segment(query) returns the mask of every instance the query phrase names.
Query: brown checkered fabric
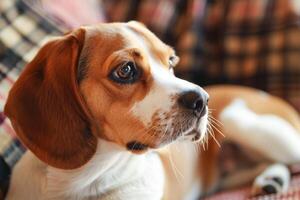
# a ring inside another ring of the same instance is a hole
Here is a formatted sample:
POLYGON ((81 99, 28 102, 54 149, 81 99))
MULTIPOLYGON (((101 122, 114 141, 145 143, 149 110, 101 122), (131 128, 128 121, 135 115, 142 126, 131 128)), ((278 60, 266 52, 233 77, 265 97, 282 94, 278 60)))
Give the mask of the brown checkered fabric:
POLYGON ((265 1, 257 0, 242 0, 238 1, 230 0, 222 0, 208 5, 209 8, 206 17, 204 29, 206 41, 202 48, 205 48, 203 68, 205 67, 205 72, 210 78, 209 83, 215 82, 224 83, 231 83, 247 85, 265 90, 279 96, 283 97, 296 105, 300 103, 300 24, 299 17, 294 12, 288 0, 269 0, 265 1))
MULTIPOLYGON (((291 1, 287 0, 181 0, 152 1, 148 0, 143 1, 127 0, 127 8, 121 9, 124 17, 114 14, 111 20, 124 20, 136 19, 145 23, 166 42, 175 47, 181 59, 176 71, 178 75, 201 85, 220 84, 238 84, 250 86, 265 90, 275 95, 280 96, 289 101, 300 110, 300 19, 291 8, 291 1), (167 9, 162 4, 169 4, 167 9), (160 14, 167 12, 167 15, 160 14)), ((113 2, 125 2, 116 0, 113 2)))

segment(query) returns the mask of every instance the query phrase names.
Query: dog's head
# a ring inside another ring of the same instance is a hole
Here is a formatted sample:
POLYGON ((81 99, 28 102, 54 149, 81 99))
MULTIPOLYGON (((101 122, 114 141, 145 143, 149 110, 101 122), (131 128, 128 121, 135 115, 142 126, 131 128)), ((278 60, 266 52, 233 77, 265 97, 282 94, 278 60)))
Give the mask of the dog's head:
POLYGON ((149 148, 158 148, 177 139, 201 140, 206 131, 208 94, 198 86, 174 76, 173 69, 179 60, 172 48, 162 42, 158 38, 142 25, 136 22, 127 23, 102 24, 95 26, 81 28, 52 41, 45 45, 28 65, 11 90, 5 108, 5 112, 10 119, 18 135, 25 145, 38 157, 45 162, 55 167, 70 169, 79 167, 86 163, 96 151, 97 142, 100 138, 120 144, 129 150, 137 153, 142 152, 149 148))

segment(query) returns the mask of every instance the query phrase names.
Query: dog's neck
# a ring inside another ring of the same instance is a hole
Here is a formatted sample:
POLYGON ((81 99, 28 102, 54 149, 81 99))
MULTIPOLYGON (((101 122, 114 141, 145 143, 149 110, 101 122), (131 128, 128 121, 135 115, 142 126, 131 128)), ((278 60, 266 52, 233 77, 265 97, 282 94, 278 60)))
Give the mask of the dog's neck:
POLYGON ((99 140, 97 152, 91 160, 87 164, 80 168, 73 170, 63 170, 54 168, 47 166, 46 184, 47 186, 46 192, 49 198, 64 199, 102 199, 111 198, 114 196, 109 196, 110 193, 116 194, 121 192, 129 196, 132 192, 136 197, 140 192, 144 196, 146 191, 150 195, 162 195, 164 182, 163 167, 157 154, 149 152, 141 155, 137 155, 130 152, 113 143, 102 140, 99 140))

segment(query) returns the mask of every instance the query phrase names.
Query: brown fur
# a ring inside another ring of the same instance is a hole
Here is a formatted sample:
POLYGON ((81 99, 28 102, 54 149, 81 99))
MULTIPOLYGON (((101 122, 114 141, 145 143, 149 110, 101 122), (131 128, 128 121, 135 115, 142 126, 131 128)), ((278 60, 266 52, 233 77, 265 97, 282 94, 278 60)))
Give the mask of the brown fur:
POLYGON ((79 91, 76 76, 78 57, 81 51, 85 33, 84 29, 80 29, 73 33, 56 40, 51 41, 42 48, 32 62, 29 63, 11 90, 5 107, 5 111, 22 142, 43 161, 56 167, 69 169, 78 167, 87 162, 92 156, 96 149, 96 141, 95 137, 89 129, 89 124, 90 114, 79 91))

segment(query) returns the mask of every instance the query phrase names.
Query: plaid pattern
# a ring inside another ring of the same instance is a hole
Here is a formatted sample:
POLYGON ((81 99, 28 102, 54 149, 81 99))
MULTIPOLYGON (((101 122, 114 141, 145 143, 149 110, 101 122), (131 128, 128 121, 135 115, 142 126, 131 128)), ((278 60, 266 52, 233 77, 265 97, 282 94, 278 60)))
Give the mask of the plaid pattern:
POLYGON ((12 167, 21 156, 25 150, 17 139, 14 138, 14 132, 9 122, 3 114, 3 110, 8 93, 9 90, 18 77, 18 76, 27 62, 31 60, 39 48, 50 36, 62 34, 60 30, 48 20, 40 16, 38 10, 34 10, 31 8, 24 2, 20 0, 0 0, 0 15, 1 13, 0 22, 0 153, 4 158, 7 163, 12 167))
MULTIPOLYGON (((170 0, 166 1, 160 0, 155 1, 147 0, 143 1, 127 0, 127 7, 119 8, 117 13, 123 13, 123 15, 114 14, 112 9, 107 19, 123 21, 135 19, 143 22, 166 42, 175 47, 181 59, 176 71, 177 75, 203 86, 213 84, 237 84, 249 86, 261 89, 286 99, 300 111, 300 36, 300 19, 291 7, 291 0, 221 0, 217 1, 211 0, 170 0)), ((114 0, 114 4, 120 4, 125 1, 114 0)))
POLYGON ((209 84, 213 82, 242 84, 262 89, 267 91, 275 95, 280 96, 291 102, 296 108, 300 109, 300 40, 299 36, 300 32, 300 19, 293 10, 289 1, 283 0, 243 0, 239 1, 229 0, 225 0, 208 4, 209 10, 207 13, 204 25, 204 29, 205 41, 203 45, 203 56, 204 60, 203 65, 198 68, 204 68, 204 73, 210 78, 202 83, 209 84), (215 17, 215 13, 222 13, 215 17))

